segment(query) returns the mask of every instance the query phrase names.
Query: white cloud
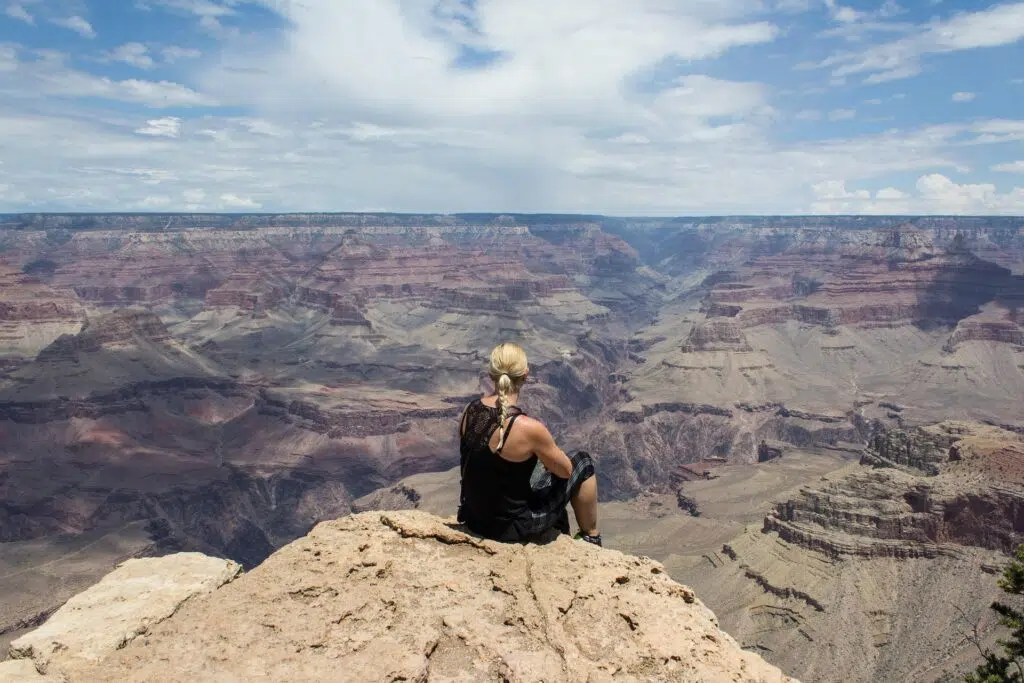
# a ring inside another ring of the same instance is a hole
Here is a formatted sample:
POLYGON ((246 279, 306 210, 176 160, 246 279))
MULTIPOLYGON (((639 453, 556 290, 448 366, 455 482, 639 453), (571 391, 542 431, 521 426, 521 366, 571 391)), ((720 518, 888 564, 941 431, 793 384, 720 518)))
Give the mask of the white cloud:
POLYGON ((957 103, 963 103, 972 101, 976 98, 976 94, 972 92, 962 92, 956 92, 952 95, 951 100, 957 103))
POLYGON ((135 130, 137 134, 159 137, 177 138, 180 134, 181 130, 181 119, 176 117, 165 117, 163 118, 148 120, 146 125, 135 130))
POLYGON ((831 180, 815 184, 812 187, 817 199, 822 200, 870 199, 871 195, 867 190, 859 190, 855 192, 849 192, 846 188, 845 181, 831 180))
POLYGON ((8 5, 5 10, 6 16, 26 23, 31 25, 35 25, 35 18, 28 12, 24 6, 19 3, 15 2, 8 5))
POLYGON ((834 214, 852 213, 861 214, 975 215, 982 214, 1016 215, 1024 212, 1024 187, 1016 187, 1005 193, 1000 193, 993 184, 958 184, 945 175, 933 173, 919 177, 915 184, 916 194, 907 193, 890 187, 879 190, 873 199, 866 190, 847 192, 844 181, 832 181, 811 187, 816 197, 811 210, 817 213, 834 214))
POLYGON ((882 104, 882 100, 877 98, 873 98, 871 99, 865 100, 864 103, 869 105, 873 105, 873 106, 882 104))
POLYGON ((1024 141, 1024 121, 994 119, 994 120, 979 121, 965 127, 969 132, 977 135, 970 141, 976 144, 988 144, 1024 141))
POLYGON ((266 106, 281 109, 298 106, 336 114, 340 106, 406 113, 410 119, 420 116, 468 118, 516 115, 576 122, 580 120, 619 119, 629 110, 642 116, 636 105, 622 101, 624 91, 639 73, 667 60, 699 60, 718 56, 734 47, 773 41, 778 29, 768 22, 710 21, 705 12, 739 19, 743 0, 699 4, 694 10, 670 11, 664 0, 637 0, 628 4, 606 0, 565 0, 554 4, 544 0, 502 0, 477 4, 471 18, 478 31, 467 34, 462 23, 436 16, 417 4, 385 0, 368 4, 319 0, 273 4, 290 23, 291 32, 280 53, 231 60, 231 69, 209 75, 209 88, 250 102, 254 88, 271 80, 278 90, 261 92, 266 106), (502 56, 484 69, 451 69, 466 41, 476 50, 502 56), (253 75, 239 73, 238 66, 249 68, 253 75))
POLYGON ((1013 44, 1024 37, 1024 1, 994 6, 972 13, 960 13, 945 21, 935 21, 919 27, 910 35, 892 42, 873 45, 859 52, 838 52, 822 62, 818 66, 831 68, 833 77, 840 78, 855 75, 865 75, 865 83, 874 84, 917 76, 922 70, 921 59, 929 55, 1013 44))
MULTIPOLYGON (((352 210, 363 207, 402 211, 580 211, 622 214, 779 213, 834 209, 897 212, 923 205, 918 189, 889 187, 893 178, 959 173, 965 163, 979 164, 969 145, 1001 145, 1024 137, 1024 121, 991 120, 897 129, 872 135, 830 124, 830 139, 811 125, 795 139, 777 106, 799 121, 824 119, 837 100, 810 98, 789 114, 792 98, 764 83, 711 77, 722 70, 708 62, 732 49, 771 42, 778 32, 760 0, 703 0, 699 2, 592 0, 480 0, 459 19, 406 0, 264 0, 264 5, 282 16, 281 33, 218 43, 216 59, 198 60, 185 71, 195 82, 118 81, 74 68, 53 52, 17 62, 0 74, 0 127, 5 137, 0 182, 30 193, 24 198, 0 197, 0 210, 114 210, 143 205, 171 210, 352 210), (96 101, 80 108, 67 97, 93 97, 159 107, 227 105, 231 110, 141 115, 133 108, 96 101), (495 59, 465 60, 466 46, 495 59)), ((149 5, 201 20, 207 16, 229 24, 240 3, 150 0, 149 5)), ((152 46, 145 56, 164 61, 199 57, 183 48, 152 46)), ((1003 186, 993 196, 1009 196, 1003 186)))
POLYGON ((836 109, 829 112, 828 117, 830 121, 840 121, 851 120, 856 117, 856 110, 839 108, 841 109, 836 109))
POLYGON ((836 20, 845 23, 849 23, 857 21, 861 16, 861 14, 852 8, 844 6, 845 7, 838 7, 834 15, 836 20))
POLYGON ((155 195, 153 196, 147 196, 143 199, 135 204, 135 208, 141 210, 162 209, 166 209, 172 204, 172 200, 167 195, 155 195))
POLYGON ((908 194, 895 188, 887 187, 879 190, 876 194, 876 199, 884 201, 901 200, 908 198, 908 194))
POLYGON ((137 42, 131 42, 122 45, 109 52, 106 57, 113 61, 120 62, 143 69, 149 69, 155 67, 155 62, 149 54, 149 50, 147 46, 137 42))
POLYGON ((246 2, 262 2, 274 9, 289 4, 290 0, 224 0, 220 1, 208 0, 137 0, 136 6, 145 9, 154 9, 158 8, 183 15, 195 17, 198 21, 198 26, 204 31, 220 38, 235 37, 240 33, 237 28, 224 26, 222 19, 233 16, 238 13, 234 6, 246 2))
POLYGON ((990 184, 958 184, 942 174, 930 174, 917 179, 916 188, 923 199, 933 202, 941 213, 962 213, 973 209, 979 205, 990 208, 997 199, 995 186, 990 184))
POLYGON ((0 45, 0 73, 7 72, 13 72, 19 68, 19 63, 17 51, 14 47, 7 45, 0 45))
POLYGON ((232 15, 237 12, 231 5, 235 4, 232 0, 222 3, 211 0, 139 0, 136 5, 145 9, 159 7, 201 17, 222 17, 232 15))
POLYGON ((76 97, 98 97, 142 104, 153 108, 207 106, 214 103, 210 98, 180 84, 167 81, 150 81, 134 79, 115 81, 105 77, 98 77, 80 72, 69 71, 55 76, 44 83, 48 91, 56 95, 76 97))
POLYGON ((220 196, 220 203, 223 208, 228 209, 257 209, 261 208, 261 204, 248 197, 241 197, 233 193, 225 193, 220 196))
POLYGON ((19 61, 16 53, 9 47, 4 51, 0 50, 0 73, 7 72, 12 73, 9 81, 0 80, 0 92, 4 92, 11 99, 35 98, 48 96, 65 97, 93 97, 140 104, 154 108, 177 107, 212 106, 216 104, 215 100, 184 85, 168 81, 153 81, 134 79, 116 80, 67 67, 65 63, 65 56, 58 52, 37 50, 35 61, 19 61))
POLYGON ((991 167, 993 171, 1009 173, 1024 173, 1024 160, 1018 160, 1018 161, 1000 164, 991 167))
POLYGON ((172 63, 185 59, 196 59, 202 56, 202 52, 194 48, 185 48, 177 46, 167 46, 162 49, 161 53, 165 62, 172 63))
POLYGON ((840 5, 834 0, 824 0, 826 6, 829 10, 834 20, 843 23, 850 23, 855 22, 864 15, 850 7, 840 5))
POLYGON ((95 38, 96 34, 91 24, 81 16, 75 15, 75 16, 52 19, 51 22, 54 24, 73 31, 87 38, 95 38))
POLYGON ((639 145, 645 145, 650 144, 650 139, 643 135, 636 133, 627 132, 613 138, 612 138, 611 142, 620 144, 639 145))

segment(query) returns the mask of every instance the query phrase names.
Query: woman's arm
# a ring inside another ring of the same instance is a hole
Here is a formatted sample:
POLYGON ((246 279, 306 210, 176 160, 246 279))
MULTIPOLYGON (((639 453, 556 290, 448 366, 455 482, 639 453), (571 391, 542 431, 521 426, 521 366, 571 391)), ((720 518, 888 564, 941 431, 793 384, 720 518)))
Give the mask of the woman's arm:
POLYGON ((572 462, 568 457, 556 444, 548 429, 541 422, 532 419, 524 420, 520 417, 520 421, 526 421, 529 431, 529 435, 532 451, 552 474, 565 480, 572 474, 573 468, 572 462))

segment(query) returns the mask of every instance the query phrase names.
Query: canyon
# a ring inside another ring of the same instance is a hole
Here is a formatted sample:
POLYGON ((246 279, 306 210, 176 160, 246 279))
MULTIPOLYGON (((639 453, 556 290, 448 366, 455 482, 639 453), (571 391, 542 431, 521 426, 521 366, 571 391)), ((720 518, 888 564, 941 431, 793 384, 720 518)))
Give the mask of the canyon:
POLYGON ((0 591, 5 597, 0 640, 21 633, 126 557, 193 551, 233 559, 249 570, 320 522, 366 509, 449 500, 457 450, 454 425, 466 402, 486 388, 485 355, 498 340, 513 339, 527 347, 533 373, 522 406, 545 421, 565 448, 587 448, 599 462, 599 484, 617 547, 657 557, 674 577, 695 586, 730 634, 801 680, 831 680, 825 656, 800 661, 800 653, 829 640, 826 618, 842 633, 885 633, 869 648, 856 638, 838 657, 863 681, 880 672, 909 676, 940 660, 954 669, 968 661, 966 650, 934 636, 929 649, 908 647, 923 618, 908 618, 915 601, 963 581, 983 612, 996 581, 991 569, 1019 538, 1022 461, 1012 441, 1024 428, 1024 221, 1012 218, 798 217, 667 219, 585 216, 328 214, 220 215, 0 215, 0 591), (871 581, 901 588, 864 623, 836 621, 871 581), (762 472, 787 474, 752 498, 739 495, 727 511, 703 492, 750 485, 762 472), (673 547, 649 530, 683 523, 711 545, 669 533, 673 547), (910 460, 893 455, 902 434, 913 443, 910 460), (701 515, 678 510, 680 490, 701 515))

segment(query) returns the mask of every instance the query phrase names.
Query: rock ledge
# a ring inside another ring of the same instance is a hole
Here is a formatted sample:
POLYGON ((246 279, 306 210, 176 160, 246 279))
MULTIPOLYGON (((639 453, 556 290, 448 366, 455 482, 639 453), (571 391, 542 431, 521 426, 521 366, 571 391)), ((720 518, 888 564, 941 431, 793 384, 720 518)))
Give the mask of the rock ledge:
MULTIPOLYGON (((719 629, 716 617, 689 590, 670 579, 660 563, 573 541, 565 536, 545 546, 504 545, 466 534, 456 523, 417 511, 364 513, 318 525, 309 535, 284 547, 257 568, 213 592, 197 595, 133 640, 108 649, 103 658, 61 655, 47 673, 71 681, 327 680, 408 681, 712 681, 786 683, 793 681, 719 629)), ((109 625, 122 634, 124 626, 97 618, 87 628, 97 635, 109 625)), ((176 555, 159 560, 170 565, 184 556, 176 555)))

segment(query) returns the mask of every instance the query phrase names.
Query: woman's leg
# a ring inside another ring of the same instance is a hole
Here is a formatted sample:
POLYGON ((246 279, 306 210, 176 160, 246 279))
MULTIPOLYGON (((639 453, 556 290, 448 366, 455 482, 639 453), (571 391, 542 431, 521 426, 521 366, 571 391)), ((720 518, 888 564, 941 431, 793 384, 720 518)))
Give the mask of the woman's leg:
POLYGON ((596 476, 589 476, 579 487, 577 492, 572 496, 570 500, 580 531, 586 536, 599 536, 597 513, 598 492, 596 476))

